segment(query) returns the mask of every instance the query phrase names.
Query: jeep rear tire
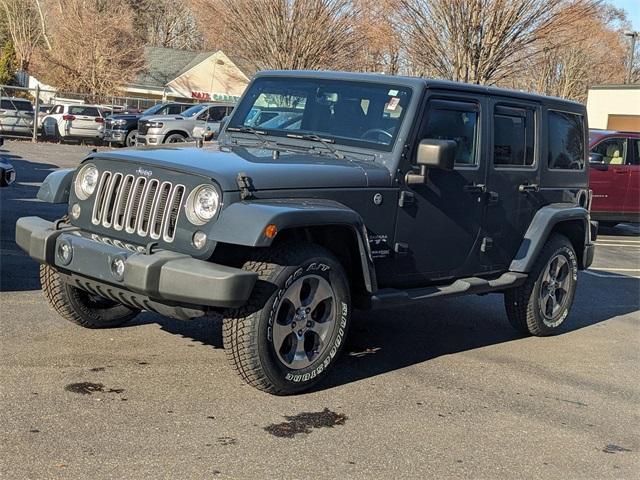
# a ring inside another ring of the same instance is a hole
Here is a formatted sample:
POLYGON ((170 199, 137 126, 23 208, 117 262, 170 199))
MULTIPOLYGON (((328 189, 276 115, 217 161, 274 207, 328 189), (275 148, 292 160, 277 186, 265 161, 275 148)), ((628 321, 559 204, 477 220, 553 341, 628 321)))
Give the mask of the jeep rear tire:
POLYGON ((575 251, 568 238, 560 234, 553 234, 544 245, 524 285, 505 291, 505 305, 508 318, 513 327, 523 333, 539 336, 545 336, 557 333, 569 313, 576 292, 578 265, 575 251))
POLYGON ((311 244, 296 245, 286 244, 262 253, 246 262, 242 268, 258 273, 259 277, 250 299, 244 307, 226 311, 223 325, 223 341, 228 360, 237 373, 249 384, 266 392, 279 395, 294 394, 310 388, 326 376, 342 350, 350 323, 351 303, 348 279, 338 260, 325 248, 311 244))
POLYGON ((56 312, 65 319, 84 327, 93 329, 118 327, 134 318, 139 311, 92 294, 72 286, 63 281, 58 273, 48 265, 40 265, 40 279, 44 296, 56 312))

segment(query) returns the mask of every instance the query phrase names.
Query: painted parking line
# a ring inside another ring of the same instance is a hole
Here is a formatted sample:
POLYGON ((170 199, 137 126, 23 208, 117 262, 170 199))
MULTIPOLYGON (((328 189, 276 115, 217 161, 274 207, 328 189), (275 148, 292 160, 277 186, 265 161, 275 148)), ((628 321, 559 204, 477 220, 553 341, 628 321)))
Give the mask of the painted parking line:
POLYGON ((614 272, 622 270, 609 270, 610 273, 603 273, 597 272, 590 270, 584 270, 583 272, 590 275, 601 278, 625 279, 640 279, 640 269, 635 269, 639 275, 630 275, 621 273, 617 274, 614 272))
POLYGON ((640 249, 640 244, 624 244, 604 243, 596 243, 596 246, 605 247, 630 248, 633 249, 640 249))

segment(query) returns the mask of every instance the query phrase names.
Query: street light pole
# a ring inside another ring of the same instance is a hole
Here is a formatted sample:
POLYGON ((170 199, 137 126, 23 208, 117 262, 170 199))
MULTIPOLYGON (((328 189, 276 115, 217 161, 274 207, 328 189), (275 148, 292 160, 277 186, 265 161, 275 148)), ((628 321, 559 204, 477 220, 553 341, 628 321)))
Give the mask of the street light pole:
POLYGON ((630 84, 632 75, 634 57, 635 51, 635 46, 636 38, 640 32, 625 31, 623 35, 631 37, 629 56, 628 64, 628 68, 626 80, 625 84, 630 84))

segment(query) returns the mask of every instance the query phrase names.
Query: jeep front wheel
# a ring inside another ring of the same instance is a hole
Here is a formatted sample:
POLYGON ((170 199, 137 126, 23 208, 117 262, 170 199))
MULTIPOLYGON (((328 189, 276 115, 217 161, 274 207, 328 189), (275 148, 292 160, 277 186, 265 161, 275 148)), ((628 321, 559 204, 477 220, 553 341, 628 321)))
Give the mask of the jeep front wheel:
POLYGON ((57 271, 47 265, 40 265, 40 279, 43 293, 48 302, 58 314, 67 320, 87 328, 93 329, 118 327, 134 318, 140 312, 126 306, 89 293, 64 282, 57 271))
POLYGON ((223 331, 224 347, 231 365, 247 383, 259 389, 273 394, 284 395, 296 393, 310 388, 324 377, 335 362, 342 349, 350 322, 351 306, 348 280, 342 266, 330 252, 317 245, 294 245, 288 244, 265 252, 244 264, 244 269, 257 272, 260 276, 249 301, 244 307, 227 311, 224 318, 223 331))
POLYGON ((573 246, 567 237, 555 233, 546 243, 539 255, 526 282, 522 285, 505 292, 505 304, 509 321, 515 328, 523 333, 539 336, 551 335, 557 332, 569 313, 576 292, 578 267, 577 259, 573 246))

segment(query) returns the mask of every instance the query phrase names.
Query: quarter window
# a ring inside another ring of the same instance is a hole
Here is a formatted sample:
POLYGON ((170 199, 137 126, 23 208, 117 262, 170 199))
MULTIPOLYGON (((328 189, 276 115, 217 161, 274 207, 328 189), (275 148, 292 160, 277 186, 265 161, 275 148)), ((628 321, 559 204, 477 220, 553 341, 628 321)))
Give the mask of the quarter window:
POLYGON ((497 106, 494 112, 494 165, 504 167, 531 166, 534 162, 534 136, 535 130, 533 110, 516 108, 497 106))
POLYGON ((427 115, 427 122, 424 133, 423 138, 430 139, 453 140, 457 142, 455 165, 468 166, 477 165, 477 156, 476 151, 478 123, 478 112, 474 105, 458 102, 436 101, 431 102, 427 115))
POLYGON ((550 169, 581 170, 584 168, 585 145, 584 144, 584 120, 581 115, 569 113, 553 111, 549 111, 549 150, 548 165, 550 169))

